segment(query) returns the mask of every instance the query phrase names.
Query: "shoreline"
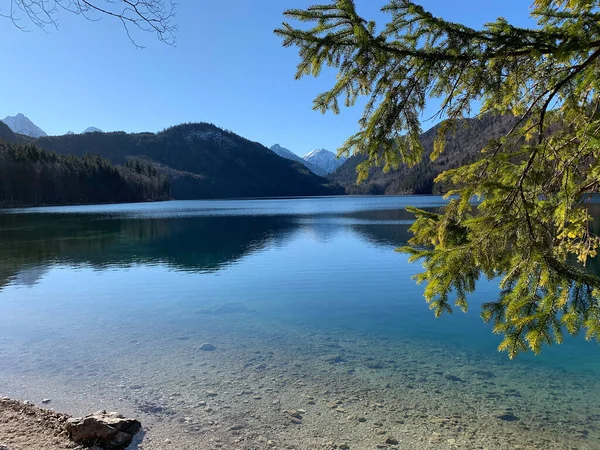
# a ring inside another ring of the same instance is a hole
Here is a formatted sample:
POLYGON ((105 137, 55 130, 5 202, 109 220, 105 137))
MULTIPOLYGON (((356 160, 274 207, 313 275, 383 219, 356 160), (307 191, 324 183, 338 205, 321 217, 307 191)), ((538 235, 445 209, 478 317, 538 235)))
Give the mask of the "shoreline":
MULTIPOLYGON (((77 418, 49 409, 36 406, 30 402, 0 397, 0 450, 26 450, 35 449, 54 450, 71 449, 80 450, 89 449, 94 450, 131 448, 127 444, 132 441, 132 434, 138 434, 141 425, 134 419, 127 419, 117 413, 108 413, 104 411, 99 411, 84 418, 77 418)), ((50 403, 50 399, 44 399, 42 403, 50 403)))
POLYGON ((135 202, 111 202, 75 203, 44 204, 20 205, 10 205, 0 204, 0 211, 10 210, 27 209, 39 208, 62 207, 92 206, 120 205, 135 204, 158 203, 162 202, 173 201, 173 199, 163 199, 161 200, 146 200, 135 202))
POLYGON ((71 440, 64 426, 70 416, 47 409, 40 408, 27 401, 14 400, 3 396, 0 400, 0 450, 9 450, 42 449, 48 450, 69 449, 84 449, 89 447, 81 446, 71 440))
POLYGON ((378 198, 409 197, 437 197, 442 198, 443 194, 383 194, 379 195, 371 194, 332 194, 330 195, 284 196, 278 197, 271 196, 259 197, 234 197, 212 198, 184 199, 175 199, 175 198, 156 200, 146 200, 135 202, 113 202, 75 203, 53 204, 23 205, 10 205, 0 204, 0 211, 8 210, 21 209, 59 207, 96 206, 138 204, 186 201, 194 202, 195 201, 224 201, 229 200, 233 201, 246 200, 267 200, 308 199, 351 198, 378 198))

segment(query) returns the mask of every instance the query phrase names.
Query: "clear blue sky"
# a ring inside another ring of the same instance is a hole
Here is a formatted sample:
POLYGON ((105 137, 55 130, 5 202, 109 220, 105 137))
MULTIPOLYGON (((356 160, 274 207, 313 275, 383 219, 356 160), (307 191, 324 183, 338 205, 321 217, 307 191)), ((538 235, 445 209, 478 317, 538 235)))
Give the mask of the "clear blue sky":
MULTIPOLYGON (((128 132, 155 131, 180 123, 202 121, 210 122, 268 146, 278 143, 301 155, 315 148, 337 149, 347 137, 357 130, 358 109, 342 111, 340 116, 312 111, 312 98, 332 84, 332 73, 317 79, 306 78, 295 82, 294 74, 298 56, 293 48, 284 49, 279 38, 271 32, 283 21, 282 11, 292 7, 305 7, 321 1, 315 0, 180 0, 176 21, 179 28, 176 47, 162 44, 150 34, 137 36, 144 49, 136 49, 127 38, 120 23, 107 17, 96 23, 65 13, 59 16, 59 30, 49 29, 45 32, 29 24, 30 32, 22 32, 5 19, 0 18, 0 51, 3 63, 0 72, 0 118, 22 112, 49 134, 63 134, 70 130, 79 132, 91 125, 107 131, 123 130, 128 132)), ((521 24, 527 23, 529 2, 525 0, 421 0, 424 7, 445 18, 477 26, 501 16, 521 24)), ((355 0, 364 16, 378 18, 384 0, 355 0)), ((10 0, 0 0, 0 8, 8 8, 10 0)))

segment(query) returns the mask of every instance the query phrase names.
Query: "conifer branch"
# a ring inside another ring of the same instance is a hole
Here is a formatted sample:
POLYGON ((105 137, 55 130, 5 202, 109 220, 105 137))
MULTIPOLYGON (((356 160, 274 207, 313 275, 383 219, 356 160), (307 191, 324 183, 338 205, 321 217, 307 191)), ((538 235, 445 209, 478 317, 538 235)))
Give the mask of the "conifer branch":
POLYGON ((567 323, 570 334, 585 327, 587 337, 600 339, 600 325, 593 320, 600 317, 600 277, 578 269, 571 261, 575 258, 580 264, 597 255, 600 239, 592 233, 584 196, 600 187, 600 119, 596 110, 600 102, 600 17, 598 0, 533 0, 532 15, 539 25, 531 29, 515 27, 501 18, 479 30, 436 17, 411 0, 393 0, 381 9, 391 17, 380 33, 373 23, 358 16, 353 0, 333 0, 328 4, 285 13, 289 17, 311 25, 300 29, 286 23, 275 32, 283 38, 283 45, 297 47, 301 57, 296 76, 317 75, 325 65, 338 70, 338 83, 316 99, 315 109, 338 112, 337 98, 345 95, 347 104, 352 106, 361 95, 368 98, 357 132, 337 151, 341 154, 362 153, 367 158, 359 166, 359 181, 375 166, 393 167, 400 162, 414 164, 422 159, 423 149, 417 137, 420 132, 419 118, 430 96, 441 98, 441 106, 433 117, 445 117, 431 155, 434 159, 443 152, 447 133, 470 114, 472 105, 482 102, 482 114, 514 115, 512 130, 489 146, 477 161, 442 173, 435 181, 449 186, 449 192, 457 196, 436 216, 416 209, 410 246, 400 249, 410 254, 410 261, 422 260, 424 269, 416 281, 426 283, 424 295, 436 315, 452 311, 448 301, 451 290, 457 293, 457 306, 467 309, 467 297, 481 273, 490 278, 500 277, 502 288, 498 301, 484 305, 482 317, 495 322, 495 331, 505 335, 501 347, 512 357, 528 348, 538 353, 544 345, 562 341, 561 323, 567 323), (474 196, 482 200, 476 206, 469 203, 474 196))

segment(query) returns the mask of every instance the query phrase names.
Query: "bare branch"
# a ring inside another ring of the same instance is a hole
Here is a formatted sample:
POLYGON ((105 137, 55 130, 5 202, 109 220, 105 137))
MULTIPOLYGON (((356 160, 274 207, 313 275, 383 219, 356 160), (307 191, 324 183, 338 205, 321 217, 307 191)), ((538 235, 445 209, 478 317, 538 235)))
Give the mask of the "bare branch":
POLYGON ((22 19, 27 19, 35 26, 44 30, 49 26, 58 28, 58 16, 61 11, 83 16, 86 20, 97 21, 103 16, 108 16, 118 20, 122 23, 129 38, 136 47, 141 48, 132 34, 132 29, 155 33, 159 40, 169 45, 174 45, 176 40, 175 35, 177 28, 173 21, 176 14, 177 3, 173 0, 9 0, 9 7, 7 11, 0 9, 0 16, 11 20, 16 27, 24 31, 29 31, 22 23, 22 19))

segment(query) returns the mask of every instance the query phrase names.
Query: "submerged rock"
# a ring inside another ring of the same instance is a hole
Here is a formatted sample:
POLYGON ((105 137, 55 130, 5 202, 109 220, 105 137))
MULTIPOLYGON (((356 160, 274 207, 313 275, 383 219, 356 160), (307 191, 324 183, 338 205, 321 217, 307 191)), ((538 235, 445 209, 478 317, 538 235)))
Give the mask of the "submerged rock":
POLYGON ((455 382, 464 382, 464 380, 459 377, 454 375, 449 374, 444 377, 448 380, 455 382))
POLYGON ((508 411, 497 414, 496 417, 501 420, 510 422, 514 421, 518 421, 519 419, 518 417, 514 415, 511 411, 508 411))
POLYGON ((141 427, 140 422, 134 419, 125 418, 118 413, 113 412, 100 411, 82 418, 71 418, 67 420, 65 427, 72 440, 78 443, 85 444, 95 444, 107 449, 124 449, 131 443, 134 436, 140 431, 141 427))
POLYGON ((366 364, 366 366, 367 368, 376 370, 383 369, 384 367, 384 365, 379 362, 370 362, 366 364))
POLYGON ((200 346, 200 350, 207 351, 212 351, 216 350, 216 346, 210 343, 204 343, 200 346))
POLYGON ((289 410, 291 411, 287 411, 287 412, 291 417, 299 419, 302 419, 302 416, 300 412, 296 410, 289 410))
POLYGON ((324 361, 332 364, 336 364, 345 362, 345 360, 341 355, 335 354, 331 354, 333 355, 325 355, 323 358, 324 361))

